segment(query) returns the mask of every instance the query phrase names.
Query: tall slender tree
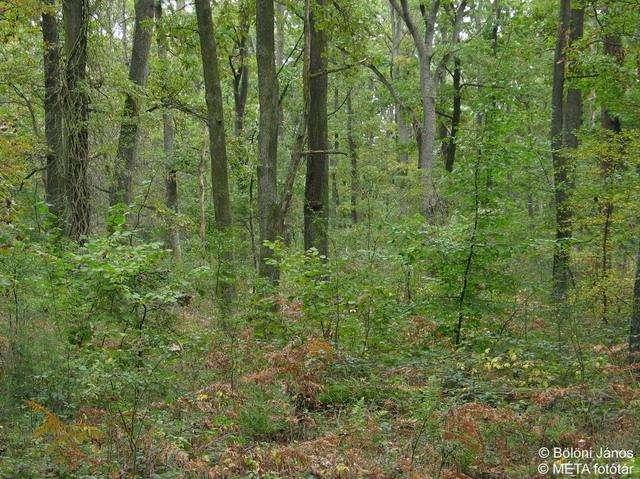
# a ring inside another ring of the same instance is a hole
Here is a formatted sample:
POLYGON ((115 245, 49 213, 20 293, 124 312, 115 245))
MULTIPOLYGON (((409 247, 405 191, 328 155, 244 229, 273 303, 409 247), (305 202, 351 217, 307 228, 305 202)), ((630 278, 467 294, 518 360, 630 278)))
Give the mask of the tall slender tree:
MULTIPOLYGON (((211 162, 211 181, 215 219, 215 225, 219 232, 224 232, 228 230, 232 223, 229 187, 225 129, 221 87, 220 83, 217 47, 213 25, 210 0, 196 0, 195 5, 204 78, 205 96, 207 108, 207 120, 209 135, 209 150, 211 162)), ((224 278, 219 284, 217 293, 226 303, 235 295, 233 281, 224 278)), ((225 270, 224 276, 228 279, 231 260, 231 256, 224 245, 219 259, 225 270)))
MULTIPOLYGON (((402 16, 397 13, 394 7, 390 3, 390 18, 392 30, 392 37, 390 53, 391 67, 390 66, 389 76, 392 82, 400 80, 402 73, 400 62, 402 51, 401 46, 405 31, 402 16)), ((407 164, 409 160, 409 146, 411 139, 411 127, 407 119, 410 116, 404 104, 396 101, 394 107, 394 115, 397 131, 397 135, 398 159, 401 164, 407 164)))
MULTIPOLYGON (((174 149, 175 134, 173 113, 170 107, 163 105, 162 113, 163 127, 163 147, 165 171, 165 200, 168 210, 174 214, 178 214, 178 196, 177 171, 175 166, 174 149)), ((166 64, 168 60, 167 55, 167 36, 164 31, 164 27, 161 22, 162 18, 162 0, 156 0, 156 21, 158 25, 157 32, 158 55, 160 60, 166 64)), ((181 261, 181 254, 180 235, 173 221, 171 221, 167 231, 167 244, 171 249, 176 261, 181 261)))
POLYGON ((420 3, 420 9, 424 31, 420 31, 410 10, 408 0, 389 0, 392 6, 398 15, 402 17, 416 48, 419 64, 419 71, 422 111, 419 140, 419 166, 422 170, 422 179, 424 200, 423 209, 427 217, 432 220, 435 218, 438 200, 433 173, 434 148, 436 133, 436 118, 435 103, 436 89, 435 76, 431 68, 434 45, 434 39, 437 16, 440 6, 440 0, 433 0, 428 8, 424 3, 420 3))
POLYGON ((45 184, 46 200, 50 207, 51 212, 60 219, 64 213, 64 175, 62 131, 62 100, 61 96, 62 90, 60 64, 60 49, 58 29, 54 0, 46 0, 41 22, 44 48, 44 80, 45 92, 44 101, 45 133, 47 145, 46 162, 46 180, 45 184))
POLYGON ((246 0, 242 0, 239 5, 240 22, 234 38, 234 50, 233 54, 229 56, 229 64, 231 68, 233 76, 234 110, 235 114, 234 123, 234 136, 240 136, 244 128, 244 120, 249 84, 249 76, 250 72, 248 63, 249 51, 247 44, 250 29, 248 14, 248 6, 246 0))
POLYGON ((89 98, 86 85, 87 65, 87 34, 89 13, 87 0, 63 0, 63 16, 65 35, 65 54, 66 58, 65 73, 64 130, 64 147, 67 176, 67 208, 68 212, 67 233, 72 239, 79 240, 90 232, 90 203, 88 169, 89 157, 88 126, 89 112, 88 108, 89 98))
POLYGON ((347 139, 349 151, 350 165, 350 206, 352 223, 357 223, 359 219, 358 210, 358 200, 360 187, 359 184, 358 159, 357 154, 357 146, 354 133, 354 114, 352 102, 352 92, 349 91, 346 99, 347 117, 347 139))
POLYGON ((570 8, 570 0, 560 0, 559 16, 553 67, 552 104, 551 129, 550 133, 554 175, 555 208, 556 216, 556 241, 553 259, 553 290, 555 300, 562 304, 566 304, 566 299, 569 280, 569 254, 567 242, 571 235, 570 213, 567 195, 567 157, 562 153, 563 141, 565 74, 565 56, 567 44, 567 33, 569 28, 570 8))
POLYGON ((280 233, 278 229, 278 222, 279 207, 277 195, 277 155, 279 114, 278 110, 279 92, 275 60, 274 19, 274 0, 257 0, 256 9, 256 51, 258 70, 259 120, 258 149, 259 154, 258 163, 258 201, 260 236, 259 273, 274 281, 278 279, 278 270, 269 260, 272 256, 272 249, 265 245, 266 241, 273 241, 277 239, 280 233))
POLYGON ((309 108, 307 120, 308 142, 307 166, 305 188, 304 217, 304 249, 316 248, 322 256, 328 256, 328 206, 329 174, 327 148, 328 143, 327 120, 327 70, 325 54, 326 46, 326 34, 318 25, 316 16, 319 9, 324 8, 327 0, 308 0, 308 8, 310 36, 308 84, 309 98, 309 108))
MULTIPOLYGON (((125 98, 115 168, 115 183, 112 188, 110 201, 112 205, 118 203, 130 204, 133 199, 133 178, 137 164, 137 154, 139 135, 139 125, 140 103, 139 92, 127 91, 125 98)), ((155 0, 135 0, 135 20, 131 58, 129 68, 129 80, 138 88, 144 88, 148 75, 148 60, 153 31, 154 5, 155 0)))

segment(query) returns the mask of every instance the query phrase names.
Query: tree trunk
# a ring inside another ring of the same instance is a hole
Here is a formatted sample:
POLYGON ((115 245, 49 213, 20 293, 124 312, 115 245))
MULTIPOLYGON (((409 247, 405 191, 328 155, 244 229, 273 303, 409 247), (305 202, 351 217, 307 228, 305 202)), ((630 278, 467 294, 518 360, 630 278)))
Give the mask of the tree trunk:
MULTIPOLYGON (((610 34, 605 36, 604 41, 604 53, 609 56, 611 56, 620 67, 624 61, 624 53, 620 36, 616 34, 610 34)), ((621 125, 619 117, 610 112, 606 105, 602 107, 601 114, 601 124, 602 128, 615 132, 621 132, 621 125)))
POLYGON ((354 136, 352 97, 351 90, 348 94, 346 103, 347 111, 347 138, 349 150, 350 164, 350 197, 351 219, 353 224, 357 224, 359 217, 357 207, 359 192, 359 176, 358 169, 357 148, 354 136))
MULTIPOLYGON (((196 0, 195 4, 198 26, 198 31, 203 68, 209 137, 209 147, 211 162, 211 177, 216 228, 221 232, 229 231, 232 222, 231 213, 224 118, 217 52, 217 48, 212 19, 210 0, 196 0)), ((234 297, 235 291, 232 280, 224 279, 219 282, 218 294, 226 304, 234 297)), ((232 258, 227 245, 222 245, 223 250, 219 256, 224 278, 229 278, 232 258)))
POLYGON ((420 34, 411 14, 407 0, 389 0, 398 15, 401 15, 408 30, 411 35, 416 48, 419 62, 419 71, 421 98, 423 111, 421 123, 419 127, 419 167, 422 171, 421 179, 423 190, 423 210, 428 220, 434 222, 436 217, 438 204, 437 192, 433 174, 433 161, 436 132, 436 119, 435 106, 436 86, 431 68, 436 19, 440 4, 439 0, 433 0, 428 12, 422 3, 421 10, 424 27, 424 33, 420 34))
POLYGON ((64 109, 64 141, 65 161, 67 169, 67 204, 68 216, 67 233, 72 239, 79 240, 90 232, 90 203, 88 179, 88 108, 89 98, 84 84, 86 80, 88 9, 87 0, 63 0, 63 14, 65 34, 65 44, 66 64, 65 69, 66 95, 64 109))
MULTIPOLYGON (((110 201, 111 205, 119 203, 130 204, 133 199, 133 178, 137 165, 137 156, 140 104, 140 99, 137 92, 126 92, 115 167, 115 182, 110 201)), ((131 59, 129 69, 129 79, 136 87, 144 88, 148 75, 148 60, 152 37, 152 22, 154 15, 154 0, 136 0, 135 7, 135 21, 131 59)))
POLYGON ((326 257, 328 253, 328 182, 329 176, 327 154, 328 139, 327 134, 327 79, 325 54, 326 44, 325 33, 317 27, 314 9, 319 8, 324 8, 327 0, 313 0, 313 8, 309 8, 309 20, 310 38, 308 83, 309 99, 309 108, 307 121, 308 141, 307 167, 305 187, 304 218, 304 245, 305 251, 315 247, 319 254, 326 257))
MULTIPOLYGON (((337 156, 334 152, 329 158, 330 166, 331 188, 331 214, 337 218, 339 209, 340 201, 338 183, 337 175, 338 163, 337 156)), ((339 107, 339 100, 338 89, 334 88, 334 100, 333 105, 334 115, 337 115, 339 107)), ((334 143, 333 147, 335 152, 339 150, 339 136, 337 123, 334 129, 334 143)))
POLYGON ((204 248, 206 245, 206 188, 205 161, 205 151, 203 151, 198 164, 198 195, 199 217, 199 238, 204 248))
MULTIPOLYGON (((607 284, 609 273, 609 263, 608 258, 609 240, 611 225, 611 220, 614 209, 614 203, 607 197, 602 206, 602 210, 604 218, 602 242, 601 274, 602 318, 603 322, 607 323, 608 313, 608 306, 609 300, 607 290, 607 284)), ((624 52, 620 36, 616 34, 607 34, 604 39, 604 53, 612 58, 619 68, 624 61, 624 52)), ((601 111, 601 127, 614 133, 619 133, 622 129, 620 118, 616 115, 612 114, 606 105, 603 105, 601 111)), ((609 182, 616 166, 606 155, 601 164, 602 177, 609 182)))
MULTIPOLYGON (((175 136, 173 115, 169 107, 163 106, 162 114, 163 124, 163 145, 165 172, 165 200, 167 208, 173 215, 177 215, 178 211, 178 201, 177 172, 174 163, 174 140, 175 136)), ((162 0, 157 0, 156 7, 156 20, 158 24, 157 33, 158 55, 160 60, 165 64, 167 63, 167 38, 160 23, 162 16, 162 0)), ((167 230, 166 244, 172 250, 175 261, 179 262, 181 259, 181 249, 179 233, 175 225, 175 218, 170 218, 167 230)))
POLYGON ((222 94, 220 83, 217 53, 217 48, 211 15, 210 0, 196 0, 195 4, 198 22, 198 29, 203 67, 209 136, 213 198, 215 215, 215 224, 219 229, 223 229, 231 225, 231 212, 228 179, 227 155, 226 150, 222 94))
POLYGON ((556 241, 553 260, 553 291, 555 300, 562 305, 566 304, 569 279, 569 252, 567 242, 571 235, 571 217, 567 197, 567 158, 561 151, 563 145, 565 61, 565 51, 567 44, 567 31, 569 27, 570 0, 560 0, 559 20, 554 57, 552 97, 551 138, 551 144, 554 173, 554 183, 556 218, 556 241))
POLYGON ((55 5, 54 0, 46 0, 47 10, 43 11, 42 18, 42 30, 44 49, 44 82, 45 92, 44 101, 45 133, 47 145, 46 162, 46 180, 45 184, 46 200, 51 212, 57 219, 61 219, 64 212, 64 172, 62 141, 62 108, 60 68, 60 50, 57 19, 54 9, 55 5))
POLYGON ((272 249, 265 245, 265 241, 274 242, 280 235, 278 228, 279 208, 277 198, 277 173, 278 117, 279 90, 276 73, 274 31, 274 0, 257 0, 256 9, 256 51, 258 70, 259 120, 258 149, 259 153, 258 166, 258 201, 260 236, 259 274, 274 281, 278 280, 278 270, 276 266, 268 263, 273 255, 272 249))
MULTIPOLYGON (((411 127, 407 121, 408 115, 405 106, 397 102, 394 104, 394 115, 397 131, 398 161, 405 166, 409 160, 409 147, 411 139, 411 127)), ((401 43, 404 31, 402 18, 391 5, 390 10, 392 28, 391 61, 390 76, 392 81, 396 81, 400 79, 401 74, 398 60, 401 53, 401 43)))
POLYGON ((249 68, 247 62, 248 55, 247 44, 247 39, 249 32, 249 25, 246 8, 246 4, 242 3, 240 7, 240 26, 235 47, 238 52, 239 62, 239 66, 236 70, 232 56, 229 60, 232 71, 233 77, 234 107, 235 116, 234 121, 234 136, 239 137, 244 129, 244 119, 249 82, 249 68))
POLYGON ((451 128, 445 150, 445 168, 447 172, 452 172, 455 162, 457 146, 457 135, 461 118, 461 62, 458 57, 454 57, 453 84, 453 112, 451 122, 451 128))

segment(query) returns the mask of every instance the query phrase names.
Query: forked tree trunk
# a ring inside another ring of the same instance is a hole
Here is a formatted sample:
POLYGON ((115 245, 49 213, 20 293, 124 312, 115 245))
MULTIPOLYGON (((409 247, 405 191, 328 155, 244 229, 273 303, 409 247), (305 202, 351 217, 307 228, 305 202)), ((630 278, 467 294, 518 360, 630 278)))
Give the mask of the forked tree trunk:
POLYGON ((279 117, 278 110, 279 91, 276 73, 274 32, 274 0, 257 0, 256 7, 256 50, 258 69, 259 121, 258 150, 259 154, 258 163, 258 202, 260 233, 259 275, 270 279, 275 282, 278 278, 278 270, 275 265, 269 264, 273 254, 272 249, 265 245, 265 241, 274 242, 280 235, 278 228, 279 208, 277 194, 277 162, 278 128, 279 117))
POLYGON ((310 36, 308 85, 309 97, 309 108, 307 121, 308 141, 307 167, 305 187, 304 216, 304 245, 305 251, 315 247, 321 256, 328 256, 328 206, 329 174, 327 148, 328 143, 327 132, 327 78, 325 53, 326 47, 326 41, 325 32, 318 27, 316 17, 317 9, 324 8, 327 0, 314 0, 312 5, 308 1, 310 36))
POLYGON ((423 192, 423 211, 429 221, 435 221, 438 207, 438 198, 433 171, 434 161, 434 147, 436 135, 436 117, 435 106, 436 86, 435 77, 431 70, 431 63, 433 52, 433 44, 437 14, 440 6, 440 0, 433 0, 428 11, 422 3, 420 7, 425 31, 420 32, 410 11, 408 0, 389 0, 398 15, 402 17, 415 45, 418 57, 422 112, 421 124, 419 126, 419 166, 421 173, 423 192))
POLYGON ((88 7, 87 0, 63 0, 63 18, 64 22, 66 63, 65 70, 66 92, 64 106, 64 141, 65 161, 67 169, 67 233, 72 239, 80 240, 90 231, 90 206, 88 170, 88 120, 89 116, 88 109, 89 98, 84 84, 86 80, 87 50, 88 7))
MULTIPOLYGON (((139 134, 139 125, 140 103, 139 92, 126 92, 115 166, 115 180, 110 200, 111 205, 122 203, 129 205, 133 199, 133 179, 137 165, 137 154, 139 134)), ((152 37, 154 12, 154 0, 136 0, 135 7, 135 20, 132 50, 129 71, 129 80, 138 88, 144 88, 148 75, 148 60, 152 37)))
POLYGON ((55 9, 55 2, 51 0, 46 0, 46 8, 42 15, 42 29, 44 53, 44 80, 45 92, 44 101, 45 133, 47 145, 46 160, 46 179, 45 186, 46 200, 52 214, 61 220, 64 213, 64 173, 62 131, 62 90, 60 64, 60 50, 58 28, 55 9))

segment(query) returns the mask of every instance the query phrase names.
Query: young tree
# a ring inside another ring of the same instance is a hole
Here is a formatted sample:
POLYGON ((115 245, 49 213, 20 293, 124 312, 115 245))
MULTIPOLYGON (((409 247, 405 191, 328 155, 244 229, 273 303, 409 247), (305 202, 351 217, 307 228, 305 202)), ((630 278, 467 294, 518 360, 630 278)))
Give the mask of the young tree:
POLYGON ((571 220, 567 197, 567 157, 562 153, 564 117, 565 52, 567 45, 567 32, 569 27, 570 5, 570 0, 560 0, 559 17, 554 57, 553 72, 551 129, 550 133, 554 175, 555 208, 556 214, 556 241, 553 260, 553 291, 555 300, 565 305, 569 279, 569 252, 567 242, 571 235, 571 220))
POLYGON ((46 162, 46 179, 45 186, 46 200, 52 213, 60 220, 64 212, 64 171, 62 143, 62 100, 61 95, 62 87, 60 75, 60 50, 57 19, 54 0, 47 0, 42 15, 42 32, 44 48, 44 82, 45 92, 44 101, 45 133, 47 145, 46 162))
POLYGON ((67 206, 68 214, 67 233, 72 239, 79 240, 90 232, 90 201, 88 180, 88 106, 89 98, 86 89, 86 83, 88 10, 87 0, 63 0, 63 15, 65 35, 65 52, 66 58, 65 73, 66 91, 64 109, 64 146, 67 175, 67 206))
POLYGON ((259 120, 258 149, 258 202, 260 235, 259 273, 263 276, 267 277, 274 281, 278 280, 278 269, 269 263, 273 251, 263 243, 267 241, 273 241, 277 239, 280 233, 278 229, 278 215, 279 211, 277 195, 277 152, 279 115, 278 111, 279 93, 275 60, 274 23, 274 0, 257 0, 256 9, 256 51, 258 70, 258 88, 260 115, 259 120))
MULTIPOLYGON (((111 193, 110 204, 122 203, 129 204, 133 201, 133 177, 137 164, 137 153, 139 129, 140 100, 137 93, 129 91, 126 93, 115 167, 115 184, 111 193)), ((129 68, 129 79, 136 87, 144 88, 148 75, 148 60, 152 37, 155 0, 135 0, 135 19, 132 50, 129 68)))
POLYGON ((346 99, 347 117, 347 139, 349 151, 350 165, 350 199, 351 217, 352 223, 356 224, 359 218, 357 206, 360 186, 359 185, 358 160, 357 153, 357 147, 354 135, 354 126, 353 117, 354 115, 352 103, 352 92, 349 91, 346 99))
POLYGON ((308 142, 307 166, 305 188, 304 217, 304 249, 316 248, 322 256, 328 256, 328 202, 329 176, 327 156, 328 135, 327 128, 327 71, 325 54, 326 44, 326 36, 324 31, 318 27, 316 16, 318 9, 325 7, 327 0, 308 0, 307 5, 310 34, 308 85, 309 99, 309 108, 307 120, 308 142))

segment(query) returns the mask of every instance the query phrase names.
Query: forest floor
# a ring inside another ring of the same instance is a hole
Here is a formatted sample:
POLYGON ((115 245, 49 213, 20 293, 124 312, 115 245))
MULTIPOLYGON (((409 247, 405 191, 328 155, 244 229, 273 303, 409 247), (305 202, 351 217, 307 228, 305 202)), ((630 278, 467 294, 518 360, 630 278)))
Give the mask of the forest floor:
MULTIPOLYGON (((319 335, 302 335, 304 318, 299 303, 280 301, 281 327, 301 326, 293 338, 266 339, 265 323, 210 325, 206 303, 179 308, 180 337, 192 339, 189 349, 177 338, 153 370, 147 384, 137 389, 130 407, 78 407, 74 416, 63 420, 39 404, 29 402, 31 435, 5 437, 3 467, 4 477, 49 477, 100 477, 313 478, 522 478, 545 477, 538 467, 563 462, 539 457, 540 447, 591 450, 637 448, 640 389, 626 365, 625 345, 582 344, 577 363, 573 352, 553 350, 555 343, 549 339, 556 327, 538 317, 502 328, 503 344, 477 352, 457 349, 426 317, 413 316, 397 334, 398 342, 386 351, 343 346, 319 335), (24 467, 45 457, 51 462, 29 469, 24 467), (526 338, 518 341, 506 337, 526 338)), ((622 477, 640 477, 640 464, 636 458, 606 460, 636 472, 622 477)), ((619 477, 593 474, 582 477, 619 477)), ((3 424, 5 432, 13 425, 3 424)))

